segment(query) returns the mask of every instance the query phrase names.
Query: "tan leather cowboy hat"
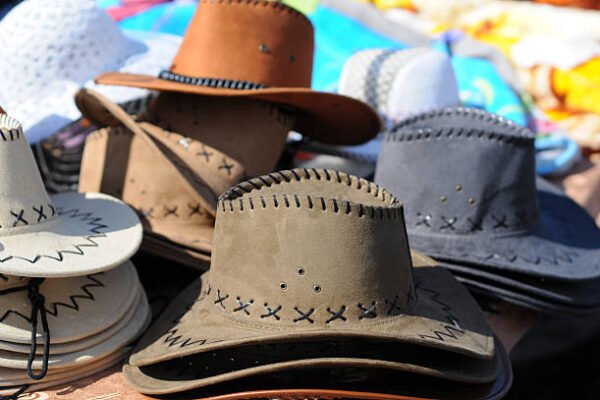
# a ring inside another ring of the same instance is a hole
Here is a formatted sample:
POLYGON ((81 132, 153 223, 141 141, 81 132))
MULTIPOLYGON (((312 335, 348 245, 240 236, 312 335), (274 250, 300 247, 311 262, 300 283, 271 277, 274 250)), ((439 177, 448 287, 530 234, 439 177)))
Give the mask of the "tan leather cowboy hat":
POLYGON ((158 77, 114 72, 106 73, 97 77, 96 82, 100 84, 128 86, 163 91, 185 92, 209 96, 244 97, 264 100, 293 108, 298 115, 293 129, 322 142, 342 144, 358 144, 373 138, 380 129, 380 119, 366 103, 341 95, 310 90, 312 72, 314 41, 312 24, 303 14, 290 7, 278 2, 266 1, 217 1, 201 0, 198 4, 196 13, 187 30, 180 48, 169 70, 161 72, 158 77))
POLYGON ((336 171, 299 169, 269 174, 237 185, 224 194, 218 202, 211 270, 188 287, 168 308, 141 341, 124 370, 126 378, 137 389, 148 394, 164 394, 184 391, 263 374, 309 368, 355 367, 402 371, 467 383, 493 382, 498 376, 501 360, 482 312, 466 290, 446 270, 436 267, 434 260, 409 251, 401 204, 385 190, 370 182, 336 171))

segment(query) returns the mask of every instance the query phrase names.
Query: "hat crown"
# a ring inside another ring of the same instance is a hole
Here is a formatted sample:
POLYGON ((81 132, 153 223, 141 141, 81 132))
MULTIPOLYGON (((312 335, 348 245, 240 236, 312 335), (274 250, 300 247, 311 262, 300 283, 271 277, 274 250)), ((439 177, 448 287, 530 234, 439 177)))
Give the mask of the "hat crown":
POLYGON ((370 49, 359 51, 347 60, 342 71, 338 92, 365 102, 378 111, 388 125, 420 113, 460 104, 457 84, 450 58, 443 53, 428 47, 418 47, 403 50, 391 49, 370 49))
POLYGON ((303 14, 279 2, 261 0, 253 1, 234 0, 222 1, 200 0, 195 14, 186 32, 180 49, 173 62, 170 72, 185 77, 204 78, 278 87, 310 87, 311 81, 314 44, 312 24, 303 14))
POLYGON ((303 325, 319 327, 386 319, 408 311, 413 303, 414 293, 411 262, 403 220, 402 207, 389 193, 368 181, 334 171, 298 169, 271 174, 245 182, 233 188, 220 198, 215 229, 215 237, 209 282, 214 312, 254 324, 303 325))
POLYGON ((501 117, 479 110, 457 107, 420 115, 399 124, 396 129, 386 134, 376 171, 376 182, 389 188, 392 193, 402 194, 406 210, 407 229, 412 232, 454 235, 461 234, 503 234, 531 229, 538 222, 538 208, 535 181, 535 160, 534 137, 531 132, 501 117))
POLYGON ((56 217, 56 211, 46 191, 31 150, 22 130, 21 124, 7 114, 0 114, 0 199, 2 199, 2 207, 0 207, 0 236, 10 231, 26 229, 31 226, 50 221, 56 217))
POLYGON ((40 90, 62 81, 68 81, 80 84, 92 79, 101 72, 112 69, 130 55, 132 41, 127 39, 105 11, 96 6, 94 0, 28 0, 17 5, 0 23, 0 44, 5 58, 11 60, 0 67, 0 80, 4 93, 11 93, 3 100, 9 110, 15 107, 24 100, 39 95, 40 90))

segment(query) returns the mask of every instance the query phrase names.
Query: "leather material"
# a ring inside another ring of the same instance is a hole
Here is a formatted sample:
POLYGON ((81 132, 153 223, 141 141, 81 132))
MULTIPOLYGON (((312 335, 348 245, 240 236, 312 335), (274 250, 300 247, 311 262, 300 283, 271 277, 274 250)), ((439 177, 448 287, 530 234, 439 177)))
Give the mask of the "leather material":
MULTIPOLYGON (((382 127, 376 112, 363 102, 341 95, 310 90, 314 45, 314 34, 312 24, 303 14, 282 3, 262 0, 256 1, 217 1, 201 0, 178 52, 167 75, 159 77, 120 73, 105 73, 95 79, 98 84, 129 86, 162 91, 184 92, 209 96, 252 98, 279 104, 293 110, 296 115, 293 130, 327 143, 348 144, 358 144, 373 138, 382 127), (203 79, 201 84, 191 79, 203 79)), ((80 107, 85 116, 89 111, 80 107)))
MULTIPOLYGON (((83 156, 80 179, 80 191, 101 191, 121 198, 138 211, 147 235, 152 235, 152 240, 143 242, 155 249, 157 239, 166 242, 161 248, 168 251, 162 256, 186 260, 185 264, 201 269, 206 267, 204 262, 197 263, 188 257, 204 261, 210 256, 216 203, 219 194, 246 177, 245 168, 236 160, 213 147, 207 145, 192 137, 166 130, 149 122, 136 121, 116 105, 92 91, 81 91, 76 100, 98 111, 96 122, 110 125, 91 134, 87 138, 83 156)), ((273 136, 283 136, 282 123, 275 121, 279 129, 272 129, 273 136)), ((246 107, 248 113, 263 109, 262 105, 256 104, 256 108, 246 107)), ((187 123, 177 122, 183 127, 195 126, 192 120, 187 123)), ((224 141, 231 137, 226 135, 224 141)), ((192 133, 189 127, 186 131, 192 133)))
POLYGON ((335 171, 299 169, 274 173, 239 184, 222 195, 218 204, 211 269, 182 293, 147 333, 130 359, 130 368, 125 370, 130 383, 145 394, 164 394, 204 387, 239 378, 306 368, 350 366, 404 371, 462 382, 478 383, 491 382, 498 376, 501 364, 493 338, 476 303, 448 272, 435 266, 433 260, 409 251, 401 204, 385 190, 365 180, 335 171), (173 381, 166 376, 176 371, 183 374, 173 381), (184 364, 187 372, 179 370, 184 364))

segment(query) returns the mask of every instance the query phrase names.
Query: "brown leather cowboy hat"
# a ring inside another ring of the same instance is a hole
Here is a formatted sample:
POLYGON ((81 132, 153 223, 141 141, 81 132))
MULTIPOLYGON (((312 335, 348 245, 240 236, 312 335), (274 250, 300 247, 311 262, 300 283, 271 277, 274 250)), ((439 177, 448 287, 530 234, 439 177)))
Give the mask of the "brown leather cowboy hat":
POLYGON ((313 63, 314 34, 311 22, 301 13, 281 3, 261 0, 253 1, 218 1, 200 0, 194 17, 187 30, 181 46, 169 70, 161 72, 158 77, 114 72, 105 73, 96 78, 96 83, 134 87, 165 91, 183 92, 211 96, 242 97, 264 100, 293 108, 297 114, 294 130, 323 142, 342 144, 358 144, 373 138, 380 129, 380 117, 366 104, 352 98, 332 93, 314 91, 310 89, 313 63))

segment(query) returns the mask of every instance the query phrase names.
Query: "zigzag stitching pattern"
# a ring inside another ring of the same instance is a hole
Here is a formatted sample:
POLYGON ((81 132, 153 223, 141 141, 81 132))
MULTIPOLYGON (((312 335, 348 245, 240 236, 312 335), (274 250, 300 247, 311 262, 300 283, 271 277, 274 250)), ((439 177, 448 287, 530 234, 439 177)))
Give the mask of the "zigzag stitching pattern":
MULTIPOLYGON (((442 306, 442 310, 446 313, 446 318, 449 324, 442 324, 443 330, 434 330, 431 335, 427 335, 423 334, 419 335, 422 339, 427 338, 441 341, 445 341, 444 337, 458 340, 457 333, 464 334, 465 332, 458 325, 457 319, 452 313, 452 308, 446 303, 440 300, 440 294, 432 290, 424 288, 419 288, 423 291, 429 294, 432 301, 442 306)), ((417 284, 416 287, 421 286, 417 284)))
POLYGON ((36 263, 41 259, 50 259, 61 262, 64 260, 64 256, 68 254, 77 255, 85 255, 84 247, 99 247, 99 244, 94 239, 106 237, 106 234, 101 233, 99 230, 108 227, 108 225, 101 223, 103 217, 94 217, 91 212, 82 212, 78 209, 72 209, 67 211, 57 210, 58 215, 65 216, 72 218, 80 218, 81 221, 86 222, 93 227, 89 231, 94 234, 81 238, 85 242, 72 245, 74 250, 69 249, 57 250, 56 255, 49 255, 45 254, 37 255, 31 259, 21 256, 10 256, 0 259, 0 264, 15 259, 26 261, 32 264, 36 263))
POLYGON ((182 348, 197 344, 202 345, 206 344, 207 340, 205 339, 200 339, 196 340, 189 338, 182 340, 183 336, 182 334, 177 336, 178 328, 173 328, 168 330, 165 337, 164 342, 168 344, 169 347, 178 346, 182 348))
MULTIPOLYGON (((80 307, 77 299, 81 299, 95 301, 95 297, 93 293, 89 291, 90 288, 99 287, 105 287, 105 285, 99 280, 95 278, 95 276, 104 274, 103 272, 86 276, 86 278, 92 282, 81 286, 79 290, 83 291, 85 295, 78 294, 69 296, 70 303, 56 302, 52 303, 50 307, 46 307, 46 312, 54 317, 58 317, 59 311, 59 307, 67 308, 72 310, 79 311, 80 307)), ((17 311, 11 310, 7 310, 0 318, 0 323, 4 322, 11 314, 17 315, 30 324, 31 319, 17 311)))
POLYGON ((52 310, 46 308, 46 312, 54 317, 58 317, 59 309, 61 306, 68 309, 79 311, 80 307, 77 301, 78 299, 95 301, 96 299, 93 293, 88 289, 95 288, 104 288, 105 286, 101 281, 95 278, 95 276, 104 274, 102 273, 98 273, 93 275, 88 275, 85 277, 93 283, 84 284, 80 289, 84 294, 83 295, 79 294, 69 296, 70 303, 56 302, 51 305, 52 310))

